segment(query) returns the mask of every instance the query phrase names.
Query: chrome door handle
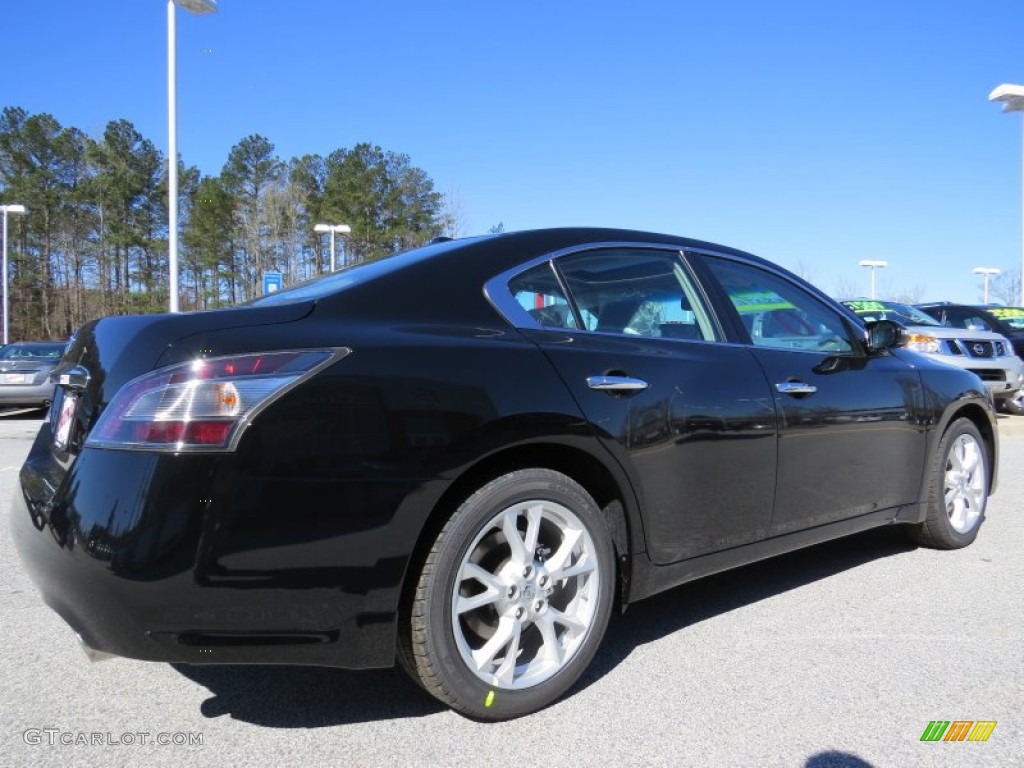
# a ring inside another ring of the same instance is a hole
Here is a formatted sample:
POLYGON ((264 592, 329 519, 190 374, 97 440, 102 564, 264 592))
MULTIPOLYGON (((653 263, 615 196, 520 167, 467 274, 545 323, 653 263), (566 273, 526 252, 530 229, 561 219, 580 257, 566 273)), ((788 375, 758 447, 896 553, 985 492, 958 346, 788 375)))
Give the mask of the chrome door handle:
POLYGON ((790 395, 797 395, 812 394, 817 391, 817 387, 800 381, 777 382, 775 386, 778 392, 790 395))
POLYGON ((643 391, 648 388, 649 384, 642 380, 625 376, 588 376, 586 381, 589 388, 601 391, 618 392, 622 393, 643 391))

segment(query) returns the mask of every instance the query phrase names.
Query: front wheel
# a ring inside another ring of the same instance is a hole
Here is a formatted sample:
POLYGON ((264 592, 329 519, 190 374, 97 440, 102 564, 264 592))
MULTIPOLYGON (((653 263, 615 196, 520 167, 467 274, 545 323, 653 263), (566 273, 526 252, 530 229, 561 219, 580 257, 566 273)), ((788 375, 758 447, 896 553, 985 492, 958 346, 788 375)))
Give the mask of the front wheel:
POLYGON ((424 563, 400 638, 399 659, 428 692, 463 714, 492 721, 525 715, 551 704, 569 689, 592 659, 607 627, 614 595, 614 555, 608 532, 596 503, 579 484, 559 472, 536 468, 508 473, 483 486, 462 503, 438 535, 424 563))
POLYGON ((990 459, 986 444, 976 426, 967 418, 959 418, 951 424, 939 442, 936 454, 931 463, 928 485, 927 514, 924 522, 910 528, 912 538, 919 544, 940 549, 953 549, 967 546, 975 540, 984 517, 988 499, 990 459))
POLYGON ((1024 415, 1024 389, 1020 389, 1010 397, 1000 400, 999 405, 1001 409, 1010 414, 1017 415, 1024 415))

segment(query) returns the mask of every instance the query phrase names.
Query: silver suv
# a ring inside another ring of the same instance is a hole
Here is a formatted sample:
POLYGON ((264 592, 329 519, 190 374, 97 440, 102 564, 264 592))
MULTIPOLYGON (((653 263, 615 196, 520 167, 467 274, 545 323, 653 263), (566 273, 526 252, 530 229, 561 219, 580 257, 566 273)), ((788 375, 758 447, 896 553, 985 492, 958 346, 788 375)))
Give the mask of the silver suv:
POLYGON ((981 378, 1001 409, 1019 414, 1013 398, 1024 386, 1024 362, 1016 354, 1009 340, 997 333, 981 330, 945 327, 925 312, 910 305, 895 302, 866 299, 841 301, 845 306, 851 309, 866 322, 884 319, 894 320, 905 326, 910 336, 908 348, 933 359, 971 371, 981 378))

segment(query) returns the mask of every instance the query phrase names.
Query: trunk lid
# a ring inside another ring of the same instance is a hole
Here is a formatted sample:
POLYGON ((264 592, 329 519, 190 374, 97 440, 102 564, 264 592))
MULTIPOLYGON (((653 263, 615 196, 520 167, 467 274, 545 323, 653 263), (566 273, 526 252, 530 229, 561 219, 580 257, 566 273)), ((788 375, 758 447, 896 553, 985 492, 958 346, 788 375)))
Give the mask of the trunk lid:
MULTIPOLYGON (((232 329, 255 329, 298 321, 309 315, 315 305, 313 301, 253 306, 190 313, 107 317, 87 323, 79 330, 53 374, 53 378, 58 384, 49 427, 50 445, 46 458, 36 454, 40 448, 38 439, 31 458, 36 464, 43 458, 48 463, 54 461, 66 471, 100 413, 126 383, 139 376, 174 362, 188 349, 196 355, 215 355, 219 350, 202 348, 202 339, 232 329)), ((263 334, 256 330, 252 339, 260 339, 263 334)))

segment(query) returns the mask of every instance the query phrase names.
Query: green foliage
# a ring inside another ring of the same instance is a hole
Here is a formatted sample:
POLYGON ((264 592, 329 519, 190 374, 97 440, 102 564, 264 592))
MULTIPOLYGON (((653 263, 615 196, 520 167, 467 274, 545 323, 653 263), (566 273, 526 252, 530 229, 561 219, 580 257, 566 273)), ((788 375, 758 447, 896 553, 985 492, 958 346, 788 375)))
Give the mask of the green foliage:
MULTIPOLYGON (((112 120, 97 140, 72 127, 64 127, 50 114, 31 114, 20 107, 5 107, 0 114, 0 201, 24 203, 29 214, 10 217, 12 338, 63 338, 91 317, 110 314, 164 311, 167 304, 167 158, 127 120, 112 120)), ((212 308, 253 298, 261 288, 263 271, 283 270, 287 285, 326 272, 329 259, 324 239, 312 232, 315 223, 348 223, 353 233, 338 240, 347 264, 376 259, 428 242, 445 228, 444 201, 427 172, 412 165, 409 157, 365 142, 324 156, 309 154, 282 162, 269 139, 252 134, 233 146, 219 176, 206 177, 179 162, 179 272, 182 309, 212 308)))
POLYGON ((427 242, 441 233, 442 195, 434 190, 432 181, 424 171, 411 165, 408 156, 392 152, 384 152, 380 147, 361 142, 351 150, 337 150, 327 158, 322 215, 331 221, 348 223, 353 229, 348 242, 348 254, 353 263, 377 259, 427 242))

